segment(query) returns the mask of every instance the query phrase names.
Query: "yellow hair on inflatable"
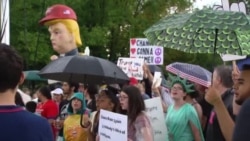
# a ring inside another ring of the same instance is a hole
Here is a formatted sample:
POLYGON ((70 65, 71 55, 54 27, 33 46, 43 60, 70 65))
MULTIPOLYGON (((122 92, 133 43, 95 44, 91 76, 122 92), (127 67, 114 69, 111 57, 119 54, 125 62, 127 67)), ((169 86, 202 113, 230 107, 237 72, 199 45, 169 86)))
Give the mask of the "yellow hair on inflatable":
POLYGON ((48 26, 58 23, 63 23, 69 31, 71 33, 72 33, 75 39, 75 42, 77 46, 78 47, 82 45, 82 42, 80 36, 80 30, 78 24, 75 20, 67 19, 56 19, 54 20, 53 20, 45 22, 45 25, 48 26))

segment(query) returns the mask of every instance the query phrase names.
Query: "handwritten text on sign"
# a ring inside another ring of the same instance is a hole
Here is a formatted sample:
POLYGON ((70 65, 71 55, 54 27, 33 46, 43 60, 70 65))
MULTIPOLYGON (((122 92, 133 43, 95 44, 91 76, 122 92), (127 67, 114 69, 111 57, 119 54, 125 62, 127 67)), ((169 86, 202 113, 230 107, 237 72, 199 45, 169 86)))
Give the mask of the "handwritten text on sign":
POLYGON ((153 46, 149 45, 148 40, 144 38, 134 38, 130 40, 130 58, 140 58, 144 59, 147 63, 147 64, 154 65, 162 65, 163 63, 163 59, 164 51, 163 47, 159 46, 153 46))
POLYGON ((118 57, 117 66, 119 66, 128 76, 129 77, 134 77, 139 80, 142 80, 143 78, 143 68, 144 60, 142 59, 128 58, 120 57, 119 59, 118 57))
POLYGON ((98 133, 100 137, 100 141, 127 141, 127 116, 111 112, 103 110, 101 110, 100 113, 99 125, 98 130, 99 133, 98 133))
POLYGON ((149 100, 144 100, 146 108, 146 113, 149 118, 154 131, 154 140, 157 141, 166 141, 167 138, 168 140, 167 134, 168 136, 166 124, 164 119, 165 119, 162 106, 160 97, 155 97, 157 98, 147 99, 149 100))

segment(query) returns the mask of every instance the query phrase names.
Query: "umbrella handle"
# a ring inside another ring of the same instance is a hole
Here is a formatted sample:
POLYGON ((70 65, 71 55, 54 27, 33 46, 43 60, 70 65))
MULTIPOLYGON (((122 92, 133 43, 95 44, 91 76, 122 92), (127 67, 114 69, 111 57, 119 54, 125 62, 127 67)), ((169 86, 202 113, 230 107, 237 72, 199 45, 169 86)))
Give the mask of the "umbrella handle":
POLYGON ((83 122, 83 111, 81 111, 80 124, 82 128, 87 128, 83 125, 82 120, 83 122))
POLYGON ((86 127, 82 122, 83 120, 83 116, 85 113, 84 114, 82 109, 81 111, 80 114, 81 112, 80 121, 80 126, 83 128, 88 128, 90 124, 89 123, 86 127))

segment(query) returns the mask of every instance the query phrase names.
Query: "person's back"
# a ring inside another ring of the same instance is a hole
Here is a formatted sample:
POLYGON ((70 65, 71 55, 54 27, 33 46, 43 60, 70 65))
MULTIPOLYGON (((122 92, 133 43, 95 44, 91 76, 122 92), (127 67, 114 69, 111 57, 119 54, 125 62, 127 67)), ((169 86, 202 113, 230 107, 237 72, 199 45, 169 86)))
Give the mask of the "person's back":
POLYGON ((1 140, 10 141, 16 141, 20 140, 25 141, 51 141, 53 140, 52 131, 49 124, 47 120, 25 110, 21 107, 17 106, 0 106, 0 125, 1 123, 0 130, 0 138, 1 140))
POLYGON ((5 44, 0 44, 0 140, 3 141, 53 141, 53 136, 50 125, 49 125, 48 121, 43 118, 37 116, 27 111, 22 107, 16 106, 15 101, 15 95, 17 91, 18 86, 22 84, 24 80, 23 68, 23 64, 22 59, 11 47, 5 44))

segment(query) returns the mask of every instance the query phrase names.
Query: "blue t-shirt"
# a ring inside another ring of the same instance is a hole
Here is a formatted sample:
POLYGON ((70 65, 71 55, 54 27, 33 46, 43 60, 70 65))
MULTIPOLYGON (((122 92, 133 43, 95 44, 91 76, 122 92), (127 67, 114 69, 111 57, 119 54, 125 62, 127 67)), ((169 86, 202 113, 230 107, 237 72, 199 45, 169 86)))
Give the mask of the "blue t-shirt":
POLYGON ((25 110, 21 107, 17 106, 0 106, 0 140, 7 141, 53 141, 53 135, 52 130, 50 125, 46 119, 38 116, 25 110))

